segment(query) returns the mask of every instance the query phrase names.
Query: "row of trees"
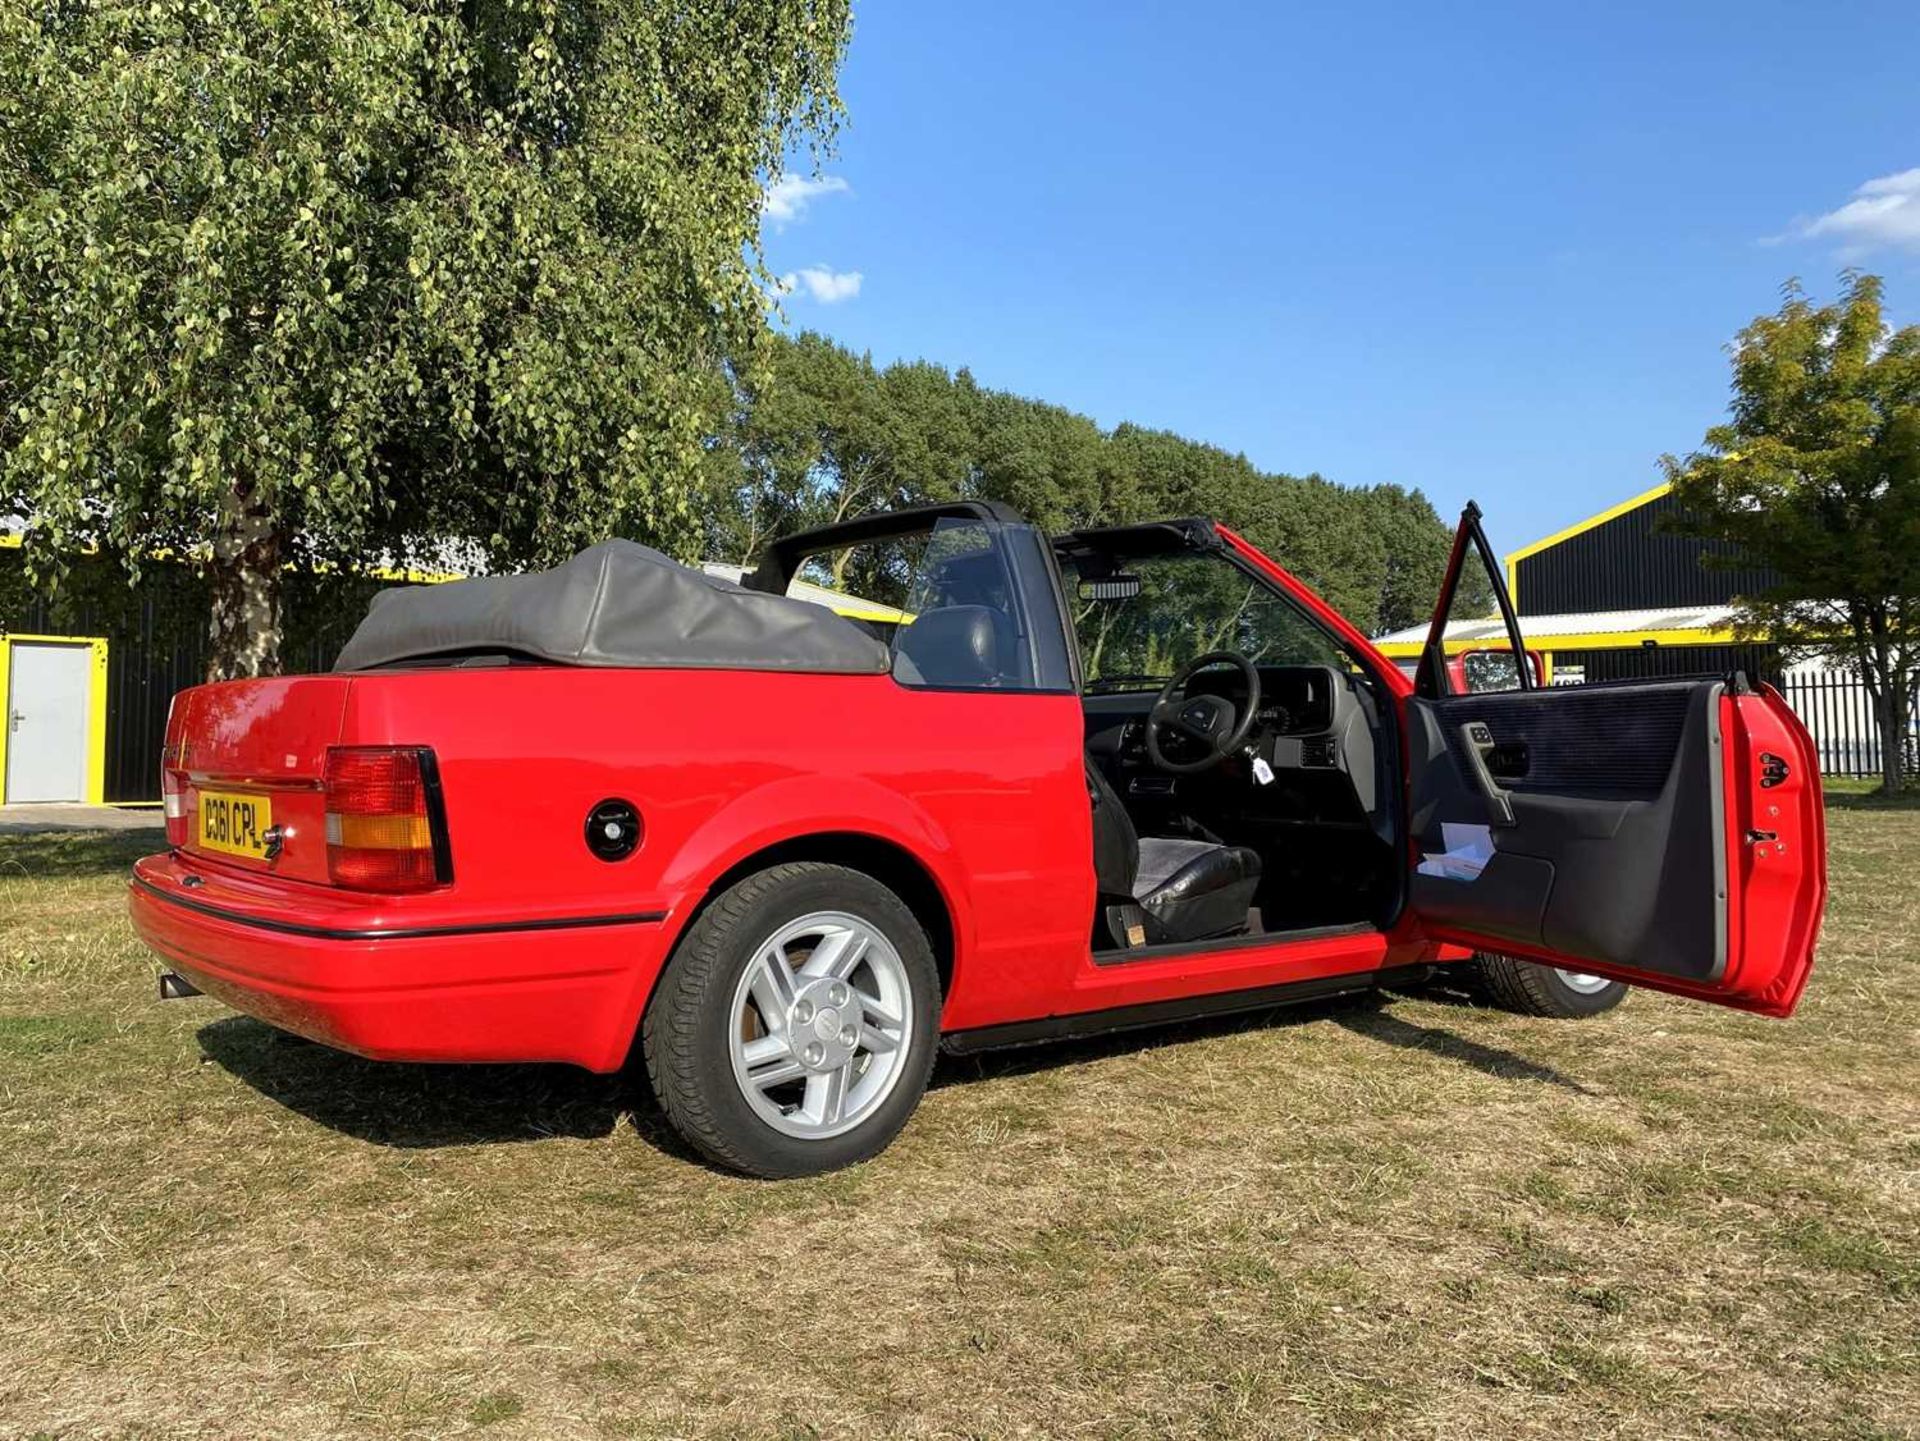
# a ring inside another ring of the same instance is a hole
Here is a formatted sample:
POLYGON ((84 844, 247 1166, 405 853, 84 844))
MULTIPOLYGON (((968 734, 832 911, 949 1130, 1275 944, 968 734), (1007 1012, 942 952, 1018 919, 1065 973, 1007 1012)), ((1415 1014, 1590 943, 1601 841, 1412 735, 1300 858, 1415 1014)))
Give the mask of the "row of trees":
POLYGON ((1292 569, 1364 630, 1413 624, 1430 613, 1444 571, 1451 533, 1422 494, 1392 484, 1358 488, 1260 471, 1242 455, 1133 423, 1103 431, 1091 418, 1055 405, 980 386, 970 373, 919 360, 882 367, 816 333, 771 338, 765 369, 742 390, 733 421, 711 450, 709 476, 716 495, 704 541, 708 555, 743 559, 773 535, 878 509, 963 497, 1005 501, 1048 531, 1199 513, 1229 523, 1292 569))

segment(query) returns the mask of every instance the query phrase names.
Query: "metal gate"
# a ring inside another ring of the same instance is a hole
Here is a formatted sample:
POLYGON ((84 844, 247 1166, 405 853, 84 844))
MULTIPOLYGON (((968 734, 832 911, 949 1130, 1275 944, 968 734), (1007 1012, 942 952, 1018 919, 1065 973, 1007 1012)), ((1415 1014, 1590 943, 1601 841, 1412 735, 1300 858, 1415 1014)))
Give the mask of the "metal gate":
MULTIPOLYGON (((1819 755, 1822 775, 1853 777, 1878 777, 1882 771, 1881 745, 1871 693, 1859 676, 1849 671, 1799 671, 1785 675, 1781 692, 1812 735, 1819 755)), ((1913 773, 1917 738, 1911 733, 1906 738, 1906 760, 1909 773, 1913 773)), ((1920 685, 1910 699, 1909 716, 1920 716, 1920 685)))

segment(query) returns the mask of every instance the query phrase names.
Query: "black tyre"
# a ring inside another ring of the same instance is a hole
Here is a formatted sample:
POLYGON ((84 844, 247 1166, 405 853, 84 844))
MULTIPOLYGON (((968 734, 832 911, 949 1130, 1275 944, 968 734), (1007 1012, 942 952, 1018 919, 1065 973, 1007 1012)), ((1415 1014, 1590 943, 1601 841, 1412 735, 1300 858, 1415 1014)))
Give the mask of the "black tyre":
POLYGON ((938 971, 924 930, 910 909, 889 889, 863 873, 822 862, 780 864, 742 880, 713 901, 682 939, 662 975, 642 1026, 642 1045, 649 1077, 667 1118, 692 1145, 718 1164, 758 1177, 790 1177, 826 1172, 870 1158, 888 1145, 919 1103, 934 1061, 940 1000, 938 971))
POLYGON ((1588 974, 1554 968, 1503 955, 1479 952, 1474 963, 1482 990, 1495 1005, 1521 1014, 1566 1019, 1586 1018, 1612 1010, 1622 1002, 1629 988, 1624 984, 1588 974))

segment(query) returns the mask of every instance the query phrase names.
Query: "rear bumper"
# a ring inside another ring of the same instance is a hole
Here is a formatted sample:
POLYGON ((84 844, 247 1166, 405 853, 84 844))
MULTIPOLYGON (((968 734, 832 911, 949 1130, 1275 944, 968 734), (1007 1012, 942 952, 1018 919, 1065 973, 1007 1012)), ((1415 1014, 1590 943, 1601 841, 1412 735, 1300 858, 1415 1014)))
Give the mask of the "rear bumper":
POLYGON ((168 855, 141 860, 130 888, 129 911, 139 936, 197 988, 260 1021, 371 1059, 437 1062, 565 1062, 602 1072, 617 1070, 625 1059, 647 997, 667 957, 670 939, 664 916, 611 915, 553 922, 499 923, 392 932, 342 927, 287 906, 263 913, 250 897, 226 897, 216 879, 190 888, 183 883, 192 872, 168 855))

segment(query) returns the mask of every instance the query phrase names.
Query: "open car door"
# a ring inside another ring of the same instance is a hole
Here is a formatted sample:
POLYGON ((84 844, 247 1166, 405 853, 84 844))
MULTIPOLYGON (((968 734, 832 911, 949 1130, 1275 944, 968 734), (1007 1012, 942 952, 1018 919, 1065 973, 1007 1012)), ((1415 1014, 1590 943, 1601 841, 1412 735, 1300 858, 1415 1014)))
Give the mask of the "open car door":
POLYGON ((1790 1015, 1807 982, 1826 894, 1824 825, 1817 756, 1805 729, 1778 693, 1741 675, 1541 688, 1526 667, 1513 667, 1513 689, 1455 693, 1442 643, 1463 582, 1484 573, 1517 655, 1526 650, 1504 583, 1470 503, 1462 519, 1407 711, 1411 858, 1409 904, 1431 938, 1526 958, 1767 1015, 1790 1015))

